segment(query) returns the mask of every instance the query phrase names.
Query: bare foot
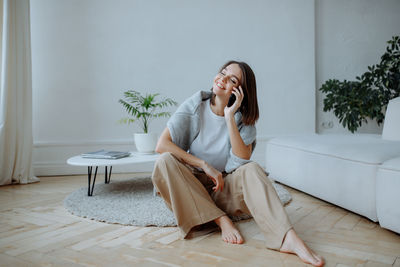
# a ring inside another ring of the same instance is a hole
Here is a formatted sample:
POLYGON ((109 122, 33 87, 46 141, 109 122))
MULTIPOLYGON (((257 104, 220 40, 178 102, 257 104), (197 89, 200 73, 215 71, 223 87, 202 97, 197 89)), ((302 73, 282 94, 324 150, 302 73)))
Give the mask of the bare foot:
POLYGON ((242 244, 244 241, 240 233, 234 225, 228 216, 224 215, 214 220, 220 228, 222 233, 222 238, 225 242, 233 244, 242 244))
POLYGON ((280 252, 296 254, 300 259, 306 263, 313 264, 311 265, 318 266, 322 266, 324 265, 324 261, 322 257, 318 255, 309 248, 308 248, 306 244, 301 240, 293 229, 290 229, 287 233, 280 249, 280 252))

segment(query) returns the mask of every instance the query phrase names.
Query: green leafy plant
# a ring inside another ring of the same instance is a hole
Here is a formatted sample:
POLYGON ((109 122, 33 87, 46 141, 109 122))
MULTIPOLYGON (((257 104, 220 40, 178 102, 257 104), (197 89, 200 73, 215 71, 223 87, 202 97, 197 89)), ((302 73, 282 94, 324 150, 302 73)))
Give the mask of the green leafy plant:
POLYGON ((368 123, 367 118, 374 120, 380 125, 383 121, 385 116, 384 113, 389 100, 400 95, 400 40, 399 36, 394 36, 387 42, 388 44, 386 51, 381 57, 381 61, 379 64, 368 66, 368 71, 361 75, 356 77, 356 81, 340 81, 336 79, 330 79, 324 83, 319 90, 326 94, 323 102, 324 104, 324 112, 333 110, 334 114, 342 125, 347 128, 353 133, 361 126, 363 122, 368 123))
POLYGON ((129 90, 124 93, 124 99, 119 99, 119 104, 120 102, 131 117, 124 118, 119 121, 122 123, 126 123, 128 124, 133 123, 139 120, 144 133, 148 133, 149 125, 150 121, 155 118, 164 117, 168 117, 171 115, 170 112, 157 112, 157 110, 162 109, 168 106, 172 106, 177 105, 177 102, 169 98, 162 99, 161 101, 157 101, 156 98, 160 94, 147 94, 144 96, 139 92, 133 90, 129 90))

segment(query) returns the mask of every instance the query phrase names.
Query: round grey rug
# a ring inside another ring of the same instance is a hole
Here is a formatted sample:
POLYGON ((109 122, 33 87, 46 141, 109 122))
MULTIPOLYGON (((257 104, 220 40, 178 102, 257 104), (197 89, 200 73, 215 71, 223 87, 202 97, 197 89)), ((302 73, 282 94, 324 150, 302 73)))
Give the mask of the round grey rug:
MULTIPOLYGON (((125 225, 146 226, 176 226, 176 222, 173 213, 169 210, 161 197, 153 195, 153 185, 149 176, 144 178, 135 178, 119 181, 111 181, 110 184, 96 184, 94 189, 93 196, 87 197, 87 187, 83 187, 73 192, 65 198, 64 203, 65 208, 73 214, 78 216, 109 223, 116 223, 125 225)), ((279 184, 273 183, 280 199, 283 204, 287 204, 291 199, 290 193, 279 184)), ((242 219, 252 218, 248 215, 231 218, 235 221, 242 219)))

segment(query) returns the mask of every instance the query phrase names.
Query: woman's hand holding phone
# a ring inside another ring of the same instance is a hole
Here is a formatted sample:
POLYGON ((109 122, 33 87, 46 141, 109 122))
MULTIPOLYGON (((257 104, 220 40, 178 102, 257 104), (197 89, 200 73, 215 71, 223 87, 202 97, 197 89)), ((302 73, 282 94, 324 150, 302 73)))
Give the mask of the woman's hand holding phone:
MULTIPOLYGON (((244 95, 243 90, 241 86, 238 87, 240 88, 237 88, 235 87, 232 92, 232 95, 236 98, 232 105, 229 104, 232 104, 228 102, 228 105, 225 107, 224 112, 225 119, 233 118, 234 115, 241 105, 242 101, 243 101, 244 95)), ((232 101, 231 98, 230 101, 232 101)))

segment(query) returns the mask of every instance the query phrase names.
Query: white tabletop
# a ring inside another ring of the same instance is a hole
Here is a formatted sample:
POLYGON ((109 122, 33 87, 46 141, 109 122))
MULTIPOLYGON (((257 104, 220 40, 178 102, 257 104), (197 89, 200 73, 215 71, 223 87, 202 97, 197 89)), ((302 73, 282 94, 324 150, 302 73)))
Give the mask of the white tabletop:
POLYGON ((118 159, 100 159, 88 158, 84 158, 80 155, 72 157, 67 160, 67 164, 71 165, 80 166, 109 166, 129 164, 137 163, 152 162, 156 161, 159 156, 159 154, 158 153, 152 154, 142 154, 138 152, 129 152, 132 154, 128 157, 126 157, 118 159))

